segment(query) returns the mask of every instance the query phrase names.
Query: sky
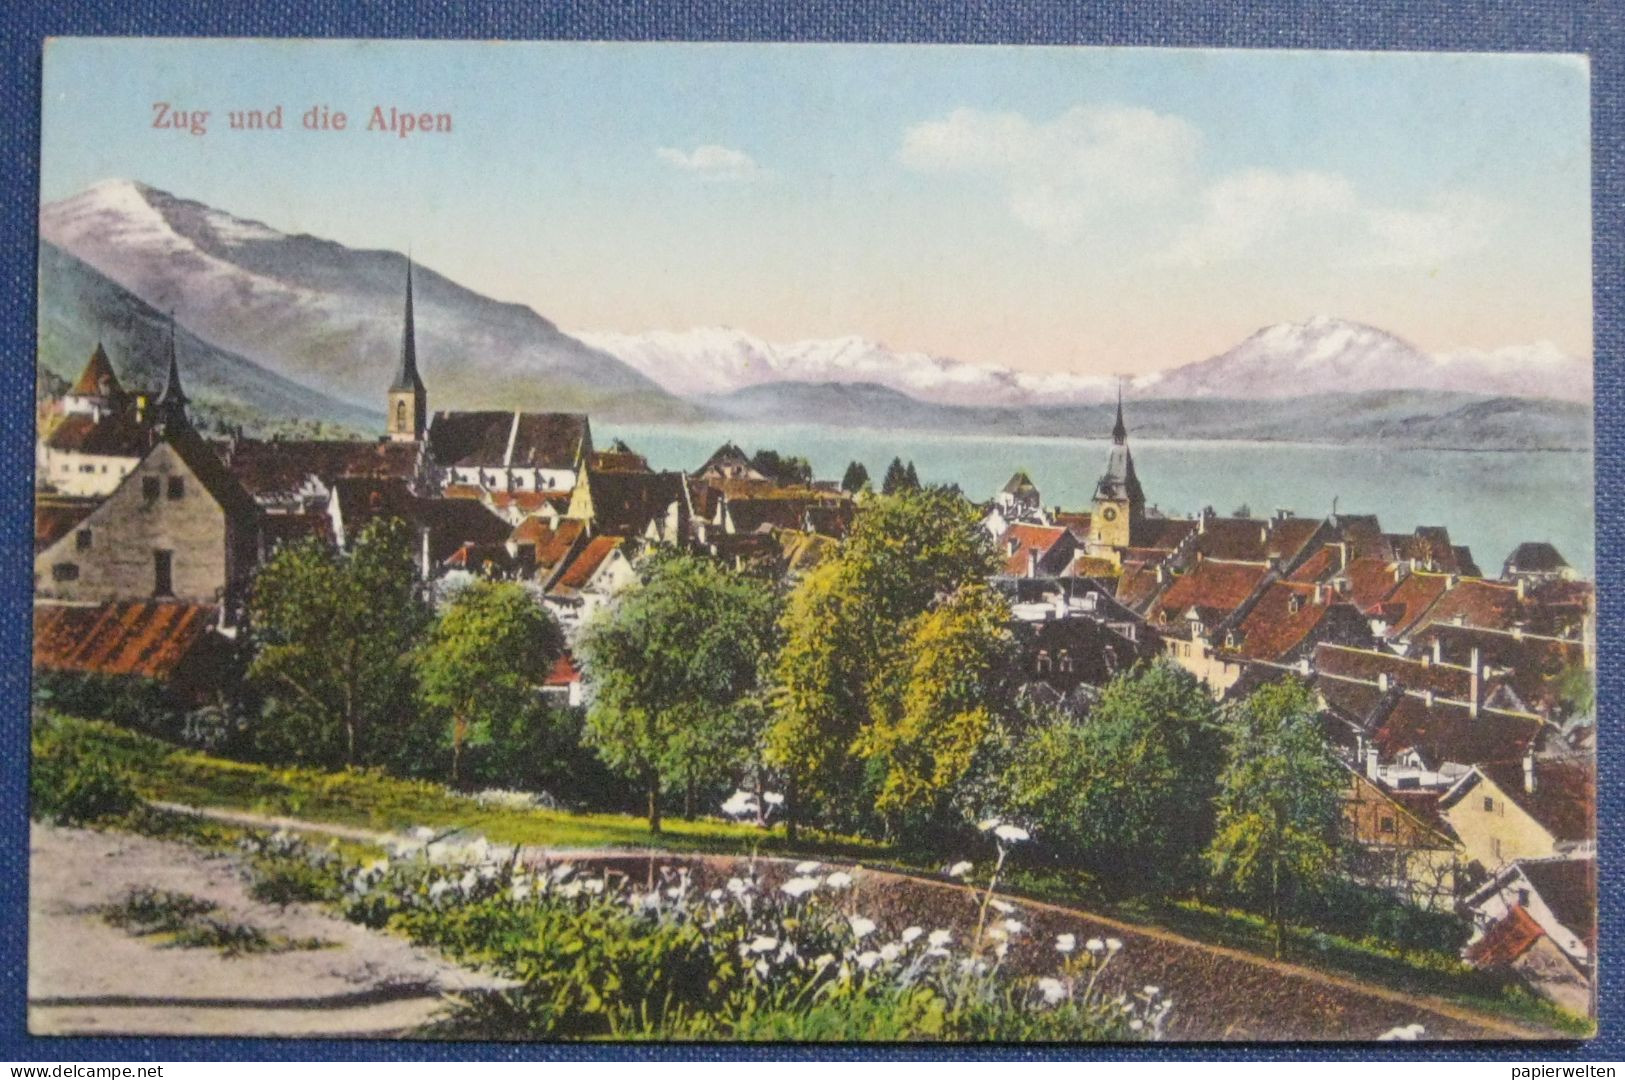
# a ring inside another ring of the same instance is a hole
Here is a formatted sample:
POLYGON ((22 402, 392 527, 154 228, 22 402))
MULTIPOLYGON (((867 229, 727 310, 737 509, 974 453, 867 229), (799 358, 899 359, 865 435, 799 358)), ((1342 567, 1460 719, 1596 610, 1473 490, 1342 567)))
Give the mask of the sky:
POLYGON ((1379 326, 1433 352, 1551 342, 1574 356, 1591 357, 1589 85, 1584 57, 985 46, 331 42, 56 39, 46 45, 41 199, 64 199, 103 179, 128 178, 273 226, 367 248, 411 249, 419 261, 481 293, 528 305, 567 330, 638 332, 728 325, 777 342, 856 335, 905 349, 1025 370, 1132 374, 1204 359, 1268 324, 1330 314, 1379 326), (365 131, 372 107, 451 114, 449 134, 365 131), (283 106, 283 131, 232 131, 228 111, 283 106), (203 134, 154 126, 155 104, 210 114, 203 134), (304 131, 299 119, 313 105, 347 112, 347 131, 304 131))

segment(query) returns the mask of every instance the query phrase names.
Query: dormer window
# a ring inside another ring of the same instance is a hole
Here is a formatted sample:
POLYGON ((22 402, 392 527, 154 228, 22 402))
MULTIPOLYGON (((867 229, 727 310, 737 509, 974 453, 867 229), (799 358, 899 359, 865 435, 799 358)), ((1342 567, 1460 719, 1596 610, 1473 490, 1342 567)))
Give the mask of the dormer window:
POLYGON ((1295 614, 1299 613, 1302 607, 1302 597, 1297 594, 1293 594, 1289 599, 1289 614, 1295 614))

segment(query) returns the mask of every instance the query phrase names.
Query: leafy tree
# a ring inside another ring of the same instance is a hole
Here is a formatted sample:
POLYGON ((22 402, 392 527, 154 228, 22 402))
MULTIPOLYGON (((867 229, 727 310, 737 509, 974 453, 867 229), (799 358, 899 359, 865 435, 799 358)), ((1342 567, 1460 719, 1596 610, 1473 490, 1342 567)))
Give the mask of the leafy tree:
POLYGON ((1007 811, 1038 824, 1045 842, 1069 860, 1118 880, 1127 875, 1135 884, 1175 887, 1200 881, 1203 855, 1213 836, 1213 802, 1224 751, 1216 706, 1202 684, 1174 663, 1162 660, 1114 677, 1085 719, 1066 718, 1040 728, 1020 743, 999 787, 1007 811))
POLYGON ((581 645, 595 693, 587 718, 588 737, 608 766, 643 786, 651 832, 661 831, 661 793, 714 783, 742 765, 759 742, 760 709, 755 700, 762 660, 773 652, 777 598, 767 583, 729 570, 713 560, 687 555, 666 555, 651 561, 642 583, 586 628, 581 645))
POLYGON ((846 469, 841 482, 842 490, 853 495, 860 492, 869 484, 870 480, 866 467, 860 462, 854 460, 849 463, 846 469))
POLYGON ((805 457, 782 455, 771 449, 759 449, 751 460, 751 465, 769 479, 782 486, 804 486, 812 483, 813 475, 810 463, 805 457))
POLYGON ((1339 867, 1339 835, 1341 798, 1347 775, 1323 736, 1311 692, 1295 681, 1285 680, 1260 687, 1232 710, 1227 761, 1219 780, 1216 833, 1208 855, 1216 878, 1263 903, 1273 927, 1276 956, 1282 952, 1287 915, 1297 901, 1313 895, 1334 880, 1339 867))
POLYGON ((381 519, 368 524, 348 554, 339 553, 313 539, 280 548, 255 576, 249 604, 254 654, 248 676, 267 696, 261 742, 272 751, 327 765, 373 762, 412 712, 412 674, 409 657, 430 617, 419 593, 410 529, 397 519, 381 519))
POLYGON ((888 766, 875 753, 889 742, 859 742, 866 724, 901 727, 908 672, 915 658, 911 639, 916 621, 938 602, 993 572, 992 548, 972 506, 960 498, 933 489, 875 498, 859 513, 839 555, 805 577, 791 595, 782 623, 785 642, 776 666, 776 718, 767 738, 768 758, 786 774, 791 826, 809 808, 819 805, 843 825, 857 825, 885 781, 888 766))
POLYGON ((876 810, 888 814, 910 813, 928 822, 940 817, 956 786, 970 771, 996 719, 992 702, 1013 643, 1007 604, 982 581, 965 584, 907 624, 905 647, 876 688, 876 706, 854 749, 861 756, 879 764, 880 776, 876 810))
POLYGON ((539 687, 564 648, 563 636, 554 618, 519 584, 479 581, 459 592, 436 621, 416 660, 422 696, 427 704, 449 716, 451 752, 450 779, 453 786, 461 782, 463 750, 470 745, 521 746, 531 742, 547 711, 539 696, 539 687))

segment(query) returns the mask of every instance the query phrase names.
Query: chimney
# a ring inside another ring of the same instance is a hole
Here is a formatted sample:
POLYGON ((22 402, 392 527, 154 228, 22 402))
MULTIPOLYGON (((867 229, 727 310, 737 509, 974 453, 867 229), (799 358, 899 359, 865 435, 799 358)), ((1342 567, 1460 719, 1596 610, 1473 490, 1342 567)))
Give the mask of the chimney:
POLYGON ((1038 574, 1039 548, 1035 547, 1028 548, 1027 569, 1027 576, 1030 578, 1036 578, 1038 574))
POLYGON ((1387 672, 1379 672, 1377 678, 1377 684, 1379 691, 1386 693, 1389 689, 1389 676, 1387 672))
POLYGON ((1527 584, 1526 579, 1520 576, 1516 582, 1516 597, 1519 602, 1525 601, 1527 597, 1527 584))
POLYGON ((1349 546, 1346 541, 1339 541, 1334 545, 1338 555, 1338 566, 1339 570, 1346 570, 1348 564, 1349 546))
POLYGON ((1435 695, 1433 689, 1429 688, 1424 690, 1423 695, 1424 706, 1430 709, 1434 706, 1435 700, 1435 695))
POLYGON ((1434 663, 1442 663, 1442 639, 1436 635, 1432 641, 1432 659, 1434 663))
POLYGON ((1316 584, 1314 591, 1314 603, 1318 606, 1323 606, 1328 602, 1326 585, 1316 584))
POLYGON ((1533 794, 1536 789, 1536 782, 1534 766, 1534 751, 1531 746, 1525 753, 1523 760, 1523 782, 1525 792, 1533 794))
POLYGON ((1378 780, 1378 750, 1374 745, 1366 747, 1365 756, 1365 774, 1368 779, 1374 782, 1378 780))
POLYGON ((1019 538, 1013 537, 1007 541, 1007 555, 1014 556, 1019 548, 1019 538))
POLYGON ((1478 717, 1480 711, 1481 679, 1482 674, 1480 649, 1475 645, 1470 652, 1470 677, 1469 706, 1470 716, 1478 717))
POLYGON ((1311 667, 1309 658, 1305 656, 1299 659, 1297 663, 1297 669, 1299 674, 1306 677, 1311 674, 1311 667))
POLYGON ((1408 569, 1404 561, 1394 563, 1393 571, 1394 581, 1396 585, 1404 581, 1408 573, 1408 569))
POLYGON ((1166 583, 1166 569, 1164 565, 1160 563, 1155 567, 1155 575, 1157 584, 1161 585, 1166 583))
POLYGON ((431 559, 430 530, 426 527, 420 527, 420 568, 423 580, 427 582, 431 580, 433 568, 431 559))

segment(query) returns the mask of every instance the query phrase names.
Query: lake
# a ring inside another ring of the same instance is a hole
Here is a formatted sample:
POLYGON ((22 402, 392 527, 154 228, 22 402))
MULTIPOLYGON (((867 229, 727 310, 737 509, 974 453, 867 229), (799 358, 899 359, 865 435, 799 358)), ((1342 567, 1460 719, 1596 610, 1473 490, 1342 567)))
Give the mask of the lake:
MULTIPOLYGON (((1343 513, 1376 513, 1387 532, 1409 532, 1418 525, 1446 525, 1454 543, 1468 545, 1485 575, 1496 576, 1509 552, 1524 540, 1549 540, 1582 575, 1594 575, 1593 455, 1581 452, 1474 451, 1223 441, 1134 440, 1130 444, 1147 500, 1169 515, 1188 515, 1210 505, 1222 516, 1245 504, 1258 517, 1283 507, 1301 516, 1326 516, 1335 505, 1343 513)), ((688 425, 638 425, 597 422, 594 443, 606 447, 615 436, 624 439, 656 468, 694 470, 723 442, 731 440, 750 452, 765 447, 809 459, 817 477, 839 479, 851 459, 861 461, 877 485, 893 456, 913 461, 923 483, 957 483, 972 499, 990 499, 1018 468, 1029 472, 1047 505, 1086 510, 1107 455, 1108 438, 1006 437, 830 427, 815 424, 773 425, 725 422, 688 425)))

